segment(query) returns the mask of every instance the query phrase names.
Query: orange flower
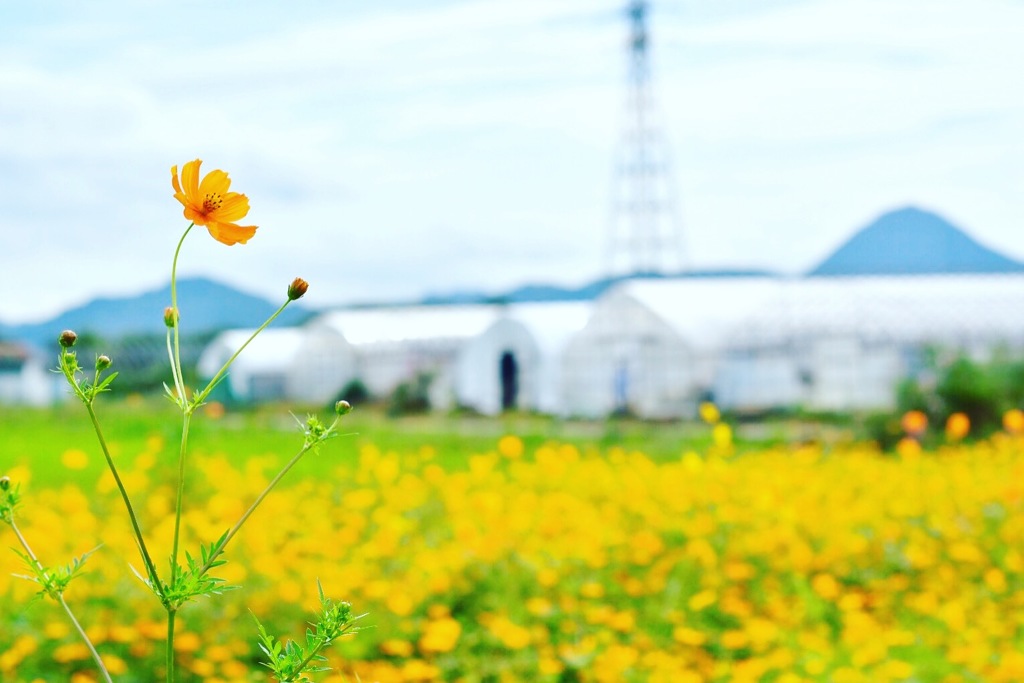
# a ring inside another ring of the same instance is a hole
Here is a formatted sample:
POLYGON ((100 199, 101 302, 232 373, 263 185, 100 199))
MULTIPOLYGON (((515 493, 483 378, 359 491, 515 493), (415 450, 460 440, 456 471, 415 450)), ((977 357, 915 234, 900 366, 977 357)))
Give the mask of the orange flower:
POLYGON ((960 411, 950 414, 947 420, 945 429, 946 435, 949 440, 956 441, 963 439, 970 432, 970 421, 968 416, 960 411))
POLYGON ((1021 434, 1024 430, 1024 413, 1019 409, 1014 408, 1007 411, 1003 416, 1003 426, 1006 431, 1012 434, 1021 434))
POLYGON ((213 238, 229 246, 239 243, 246 243, 255 233, 257 226, 240 226, 234 222, 243 218, 249 211, 248 198, 243 194, 229 192, 230 180, 227 173, 220 170, 211 171, 199 182, 199 171, 202 160, 196 159, 184 164, 179 181, 177 166, 172 167, 172 185, 175 191, 174 197, 184 206, 184 217, 198 225, 205 225, 213 238))
POLYGON ((910 410, 904 414, 901 420, 901 427, 906 433, 912 436, 917 437, 923 434, 927 427, 928 423, 928 418, 922 411, 916 410, 910 410))

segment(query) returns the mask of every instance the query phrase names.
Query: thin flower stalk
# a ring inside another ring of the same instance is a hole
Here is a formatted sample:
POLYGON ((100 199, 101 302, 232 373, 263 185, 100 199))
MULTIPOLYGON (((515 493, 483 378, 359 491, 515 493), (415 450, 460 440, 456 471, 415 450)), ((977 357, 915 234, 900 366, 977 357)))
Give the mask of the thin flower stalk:
POLYGON ((166 679, 167 683, 173 683, 174 679, 174 634, 176 610, 168 607, 167 630, 166 655, 165 661, 166 663, 166 679))
POLYGON ((183 504, 185 469, 185 459, 191 419, 191 412, 185 412, 183 418, 181 439, 178 462, 178 483, 176 500, 175 521, 171 560, 171 583, 173 584, 177 576, 180 530, 183 504))
MULTIPOLYGON (((177 393, 177 402, 182 411, 182 427, 178 461, 178 468, 174 532, 170 568, 171 573, 170 584, 175 585, 178 573, 178 558, 181 520, 183 507, 185 468, 185 460, 191 416, 191 412, 185 386, 180 359, 180 320, 176 318, 173 328, 169 328, 169 338, 173 330, 173 349, 169 348, 171 369, 177 393)), ((174 651, 173 647, 176 610, 169 602, 164 601, 167 612, 166 674, 168 683, 174 683, 174 651)), ((176 317, 179 310, 177 298, 177 265, 183 243, 195 225, 194 220, 186 229, 179 240, 174 253, 171 271, 171 313, 176 317)))
POLYGON ((270 325, 285 309, 292 300, 290 299, 282 304, 263 324, 252 333, 249 337, 224 364, 216 373, 203 390, 196 394, 192 403, 195 408, 201 404, 213 389, 221 380, 229 368, 247 346, 252 342, 254 338, 270 325))
MULTIPOLYGON (((58 593, 53 597, 63 609, 80 637, 83 641, 101 674, 107 683, 113 682, 98 652, 93 644, 64 599, 62 594, 58 593)), ((9 523, 24 551, 40 572, 45 573, 45 568, 40 562, 13 519, 9 519, 9 523)))
POLYGON ((59 367, 76 396, 82 401, 85 406, 107 465, 114 479, 128 514, 135 538, 153 588, 162 599, 164 595, 163 587, 145 542, 143 533, 129 495, 125 487, 112 457, 94 408, 94 403, 98 388, 103 386, 100 382, 100 370, 98 366, 92 387, 83 387, 76 376, 79 368, 75 355, 67 350, 74 345, 75 337, 73 332, 67 331, 62 334, 59 367))
POLYGON ((178 400, 184 396, 184 387, 179 379, 177 371, 173 370, 175 367, 175 359, 172 342, 172 331, 168 327, 166 335, 166 343, 169 361, 172 368, 172 374, 178 400))
MULTIPOLYGON (((184 393, 185 387, 180 360, 179 321, 175 322, 173 329, 173 356, 171 363, 175 384, 179 393, 179 403, 184 409, 187 404, 187 398, 184 393)), ((176 247, 172 263, 171 278, 171 308, 176 316, 179 310, 177 302, 176 271, 181 248, 187 236, 195 226, 194 221, 185 230, 176 247)))
POLYGON ((218 556, 223 553, 227 545, 262 502, 283 478, 299 461, 307 452, 313 448, 323 439, 331 434, 338 421, 337 418, 320 440, 308 441, 274 477, 234 525, 230 528, 221 541, 214 549, 209 558, 198 573, 203 574, 210 569, 218 556))
POLYGON ((149 577, 157 594, 163 599, 164 595, 164 589, 146 544, 142 530, 128 493, 124 485, 111 455, 94 409, 91 403, 87 403, 86 408, 105 459, 117 486, 130 519, 131 526, 149 577))

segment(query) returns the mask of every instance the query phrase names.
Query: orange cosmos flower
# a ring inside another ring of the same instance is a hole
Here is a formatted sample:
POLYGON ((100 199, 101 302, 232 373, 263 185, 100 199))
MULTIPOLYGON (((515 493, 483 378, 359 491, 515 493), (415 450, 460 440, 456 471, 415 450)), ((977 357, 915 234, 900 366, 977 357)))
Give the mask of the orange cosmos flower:
POLYGON ((958 441, 964 438, 970 432, 970 420, 968 416, 961 412, 955 412, 948 416, 945 428, 945 432, 948 439, 954 441, 958 441))
POLYGON ((901 428, 908 434, 915 437, 921 436, 926 430, 928 423, 928 418, 922 411, 916 410, 910 410, 903 415, 901 421, 901 428))
POLYGON ((1005 430, 1011 434, 1019 434, 1024 433, 1024 412, 1017 408, 1013 408, 1004 413, 1003 418, 1003 426, 1005 430))
POLYGON ((184 206, 184 217, 198 225, 206 226, 212 237, 226 245, 243 244, 255 234, 257 226, 240 226, 234 222, 243 218, 249 211, 248 198, 243 194, 229 192, 230 180, 227 173, 220 170, 211 171, 199 182, 200 158, 184 164, 179 181, 177 166, 172 167, 172 185, 175 191, 174 197, 184 206))

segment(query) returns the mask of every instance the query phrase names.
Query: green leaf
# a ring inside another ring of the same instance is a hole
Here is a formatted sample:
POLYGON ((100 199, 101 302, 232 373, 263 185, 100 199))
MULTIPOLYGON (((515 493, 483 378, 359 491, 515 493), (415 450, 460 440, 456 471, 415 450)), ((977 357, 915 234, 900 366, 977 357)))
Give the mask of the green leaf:
POLYGON ((117 376, 118 376, 119 372, 115 371, 106 376, 94 389, 93 392, 95 394, 100 392, 109 391, 109 386, 117 376))
POLYGON ((335 603, 326 597, 318 580, 318 591, 321 602, 321 610, 314 625, 306 630, 305 647, 294 641, 289 640, 285 644, 282 652, 280 641, 268 634, 262 624, 256 618, 260 648, 270 660, 262 664, 272 670, 276 679, 282 683, 308 680, 305 674, 329 671, 330 667, 320 666, 328 659, 320 652, 341 635, 354 634, 359 630, 353 623, 364 615, 352 617, 350 604, 346 602, 335 603))
POLYGON ((17 550, 12 549, 23 561, 33 575, 16 575, 16 576, 36 583, 41 586, 38 596, 46 595, 56 600, 64 593, 68 585, 81 571, 86 561, 99 547, 98 546, 78 557, 73 558, 71 564, 51 569, 46 567, 28 555, 17 550))

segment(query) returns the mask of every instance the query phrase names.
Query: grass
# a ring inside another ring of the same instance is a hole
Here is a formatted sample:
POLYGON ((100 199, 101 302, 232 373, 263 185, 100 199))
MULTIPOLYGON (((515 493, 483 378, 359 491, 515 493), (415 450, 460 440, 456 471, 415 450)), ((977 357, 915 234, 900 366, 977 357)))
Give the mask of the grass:
MULTIPOLYGON (((701 425, 681 422, 655 424, 629 420, 603 422, 566 420, 527 414, 511 414, 496 418, 436 414, 391 418, 374 408, 358 409, 344 419, 341 436, 324 449, 325 458, 310 458, 302 465, 307 474, 315 474, 319 466, 314 461, 342 462, 354 458, 363 444, 372 443, 382 451, 413 452, 428 443, 441 455, 440 465, 460 468, 470 455, 493 451, 496 440, 505 433, 518 434, 530 450, 552 439, 586 448, 641 450, 657 461, 677 458, 687 449, 703 450, 708 445, 708 430, 701 425)), ((5 408, 0 415, 0 467, 31 466, 37 484, 54 485, 81 482, 83 475, 91 481, 104 469, 96 438, 85 411, 74 401, 51 409, 5 408), (75 471, 60 466, 62 454, 77 448, 92 456, 85 470, 75 471)), ((327 409, 286 406, 267 407, 230 409, 216 420, 202 415, 192 423, 189 453, 197 455, 222 455, 235 464, 253 456, 265 456, 273 462, 283 462, 302 445, 297 419, 312 411, 329 417, 327 409)), ((156 437, 162 444, 159 452, 169 464, 176 458, 181 418, 176 408, 163 399, 101 400, 97 412, 114 458, 130 458, 144 450, 153 450, 150 441, 156 437)))

